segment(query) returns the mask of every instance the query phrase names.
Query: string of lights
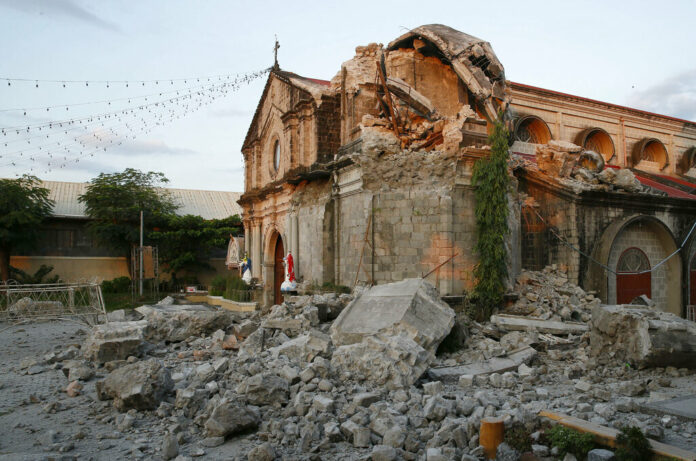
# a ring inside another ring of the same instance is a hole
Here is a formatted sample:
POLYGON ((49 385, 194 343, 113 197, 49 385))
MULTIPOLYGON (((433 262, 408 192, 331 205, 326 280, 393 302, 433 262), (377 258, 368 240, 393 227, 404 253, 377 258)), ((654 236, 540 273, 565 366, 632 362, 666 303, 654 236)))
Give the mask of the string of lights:
POLYGON ((121 84, 125 87, 138 84, 142 86, 149 84, 164 84, 168 83, 172 85, 176 82, 180 82, 197 81, 195 82, 205 81, 209 82, 215 80, 221 81, 224 79, 236 78, 244 74, 235 73, 233 74, 225 74, 205 76, 199 76, 179 78, 141 79, 122 80, 118 79, 102 80, 85 80, 63 79, 48 79, 18 78, 1 76, 0 81, 6 82, 8 86, 12 86, 12 83, 31 83, 38 88, 40 84, 58 84, 66 87, 70 84, 78 84, 88 86, 90 83, 94 85, 101 84, 108 88, 115 84, 121 84))
POLYGON ((190 91, 194 89, 207 87, 210 85, 206 84, 179 88, 173 90, 165 91, 143 95, 122 97, 120 98, 106 99, 76 103, 52 105, 48 106, 4 109, 0 109, 0 113, 13 112, 24 112, 25 117, 28 112, 36 111, 49 112, 50 110, 61 109, 69 110, 71 108, 90 105, 103 104, 110 105, 117 102, 127 101, 129 103, 134 100, 138 100, 142 99, 146 100, 153 97, 160 97, 164 95, 172 94, 176 93, 177 95, 181 92, 186 91, 190 91))
MULTIPOLYGON (((31 125, 19 125, 0 128, 0 133, 4 135, 14 131, 17 135, 22 131, 30 131, 33 129, 39 129, 47 127, 52 128, 55 124, 61 129, 63 124, 73 124, 77 122, 91 121, 96 117, 98 121, 103 117, 109 117, 124 111, 122 110, 118 110, 77 118, 72 118, 54 121, 31 125)), ((248 83, 266 74, 270 70, 265 70, 256 72, 245 75, 228 83, 226 82, 216 86, 214 85, 206 89, 218 87, 229 87, 235 90, 243 83, 248 83)), ((158 101, 137 106, 138 110, 147 107, 156 106, 160 104, 173 101, 190 95, 172 97, 164 101, 158 101)))
MULTIPOLYGON (((5 148, 14 143, 25 142, 30 145, 33 139, 65 134, 65 135, 76 130, 86 130, 93 124, 103 124, 103 120, 108 120, 121 117, 134 114, 138 111, 161 106, 166 108, 168 103, 178 103, 179 101, 193 98, 193 91, 188 91, 187 94, 161 100, 104 114, 93 115, 78 119, 48 122, 49 129, 61 130, 47 135, 41 134, 9 140, 3 143, 5 148), (79 121, 77 126, 72 122, 79 121), (68 127, 63 127, 66 123, 68 127)), ((213 85, 205 88, 205 92, 202 93, 219 91, 227 89, 231 84, 224 83, 220 85, 213 85)), ((6 156, 29 150, 35 150, 55 143, 36 145, 3 154, 6 156)), ((7 135, 7 133, 19 135, 28 133, 24 129, 12 131, 9 129, 2 129, 3 135, 7 135)), ((39 131, 46 126, 44 124, 39 131)))
POLYGON ((202 88, 195 87, 190 89, 187 94, 136 106, 127 109, 93 115, 86 117, 55 121, 48 123, 27 126, 2 128, 2 132, 5 136, 17 128, 16 134, 38 128, 60 129, 64 134, 74 130, 88 130, 99 124, 102 132, 92 132, 71 138, 75 142, 66 144, 62 140, 49 144, 16 151, 5 156, 19 155, 21 159, 14 159, 1 166, 13 166, 28 165, 30 172, 46 166, 45 174, 56 168, 64 168, 71 163, 78 163, 82 159, 107 151, 116 146, 122 145, 124 139, 136 139, 139 134, 151 132, 155 127, 169 123, 203 107, 226 95, 231 91, 235 91, 244 83, 248 83, 268 73, 268 69, 248 74, 231 81, 220 84, 206 85, 202 88), (125 117, 139 118, 138 120, 122 123, 125 117), (120 124, 108 126, 111 122, 120 124), (47 149, 52 146, 58 149, 47 149), (128 134, 122 133, 124 129, 128 134))

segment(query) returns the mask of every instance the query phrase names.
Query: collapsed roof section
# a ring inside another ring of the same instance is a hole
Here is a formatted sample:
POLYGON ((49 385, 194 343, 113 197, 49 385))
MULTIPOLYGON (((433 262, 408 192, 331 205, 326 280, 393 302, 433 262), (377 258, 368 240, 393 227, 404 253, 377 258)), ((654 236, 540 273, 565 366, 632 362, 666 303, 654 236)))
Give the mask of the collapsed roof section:
POLYGON ((415 48, 422 54, 435 56, 452 66, 453 70, 484 107, 486 118, 490 121, 495 120, 500 109, 505 110, 510 102, 505 90, 505 82, 504 69, 494 52, 490 44, 478 38, 440 24, 432 24, 418 27, 397 38, 388 45, 388 50, 395 50, 401 48, 415 48))

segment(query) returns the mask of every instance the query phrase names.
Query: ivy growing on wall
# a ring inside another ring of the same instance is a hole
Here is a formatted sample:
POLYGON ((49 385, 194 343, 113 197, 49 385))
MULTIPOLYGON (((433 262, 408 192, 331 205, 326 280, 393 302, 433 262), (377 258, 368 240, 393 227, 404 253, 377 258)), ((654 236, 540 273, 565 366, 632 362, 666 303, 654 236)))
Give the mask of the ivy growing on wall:
POLYGON ((502 121, 501 111, 489 137, 491 152, 489 157, 478 160, 474 166, 472 183, 475 187, 475 213, 477 232, 477 240, 475 249, 479 257, 479 262, 474 271, 477 282, 474 289, 475 307, 474 316, 479 320, 487 319, 502 302, 507 274, 507 257, 504 240, 508 230, 507 218, 508 214, 507 192, 509 183, 508 171, 508 133, 502 121))

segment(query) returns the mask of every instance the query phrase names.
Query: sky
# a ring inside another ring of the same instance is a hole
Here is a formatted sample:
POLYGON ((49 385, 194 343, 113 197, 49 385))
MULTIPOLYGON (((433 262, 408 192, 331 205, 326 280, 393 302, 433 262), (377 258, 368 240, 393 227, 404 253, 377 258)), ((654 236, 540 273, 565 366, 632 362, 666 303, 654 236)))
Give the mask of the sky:
POLYGON ((163 172, 170 180, 168 187, 214 190, 244 191, 241 146, 262 92, 267 75, 233 86, 234 79, 260 72, 273 64, 273 48, 276 36, 279 42, 278 59, 281 68, 305 76, 329 80, 340 70, 341 63, 353 57, 355 47, 373 42, 386 44, 407 30, 424 24, 441 23, 490 42, 509 80, 686 119, 696 121, 696 0, 563 2, 519 1, 334 1, 306 2, 302 1, 170 0, 0 0, 0 166, 0 178, 30 173, 44 180, 88 181, 101 173, 111 173, 129 168, 163 172))

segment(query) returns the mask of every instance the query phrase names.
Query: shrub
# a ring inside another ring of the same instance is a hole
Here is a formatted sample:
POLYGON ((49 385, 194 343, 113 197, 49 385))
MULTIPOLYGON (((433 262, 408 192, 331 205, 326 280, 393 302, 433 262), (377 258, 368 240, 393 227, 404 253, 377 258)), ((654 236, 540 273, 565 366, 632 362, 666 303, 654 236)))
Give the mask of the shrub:
POLYGON ((594 436, 588 433, 581 433, 575 430, 560 425, 556 425, 549 430, 548 434, 553 446, 558 448, 559 452, 559 458, 563 459, 568 452, 575 455, 577 459, 585 459, 589 451, 595 447, 594 436))
POLYGON ((102 293, 126 293, 130 291, 131 283, 131 279, 126 276, 120 276, 122 277, 117 277, 110 281, 106 280, 102 281, 101 285, 102 293))
POLYGON ((209 294, 213 296, 222 296, 226 288, 226 276, 221 274, 217 274, 212 280, 209 289, 209 294))
POLYGON ((245 292, 249 290, 250 286, 245 283, 240 277, 236 276, 231 276, 227 278, 224 298, 235 301, 246 301, 245 295, 240 292, 245 292))
POLYGON ((651 461, 653 454, 652 449, 649 441, 638 427, 623 427, 616 438, 617 448, 615 454, 618 461, 651 461))

